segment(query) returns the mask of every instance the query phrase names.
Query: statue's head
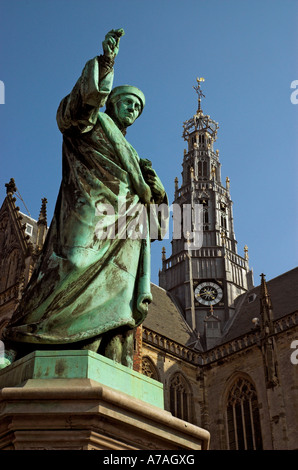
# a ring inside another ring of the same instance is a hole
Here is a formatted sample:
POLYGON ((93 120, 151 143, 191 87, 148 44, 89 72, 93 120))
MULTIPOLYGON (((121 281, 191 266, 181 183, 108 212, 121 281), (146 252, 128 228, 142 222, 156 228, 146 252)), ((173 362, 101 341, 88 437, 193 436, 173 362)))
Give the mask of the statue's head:
POLYGON ((123 85, 113 89, 108 98, 106 105, 106 112, 120 127, 125 129, 129 126, 133 124, 135 120, 139 117, 143 110, 145 103, 145 97, 141 90, 135 87, 127 85, 123 85))

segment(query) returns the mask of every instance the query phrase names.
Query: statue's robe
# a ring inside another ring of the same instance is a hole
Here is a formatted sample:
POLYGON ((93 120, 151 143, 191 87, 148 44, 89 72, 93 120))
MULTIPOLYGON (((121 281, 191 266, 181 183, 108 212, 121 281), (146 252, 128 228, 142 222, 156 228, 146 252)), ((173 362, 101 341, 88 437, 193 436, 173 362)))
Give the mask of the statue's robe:
MULTIPOLYGON (((110 117, 101 111, 112 88, 113 68, 102 55, 88 62, 70 95, 62 100, 57 113, 58 126, 63 135, 63 175, 52 222, 39 260, 19 306, 5 332, 5 338, 12 341, 45 344, 72 343, 91 339, 108 331, 125 326, 132 329, 144 320, 151 300, 150 285, 150 245, 149 230, 138 237, 129 238, 126 232, 135 228, 137 233, 138 209, 146 207, 146 219, 148 223, 148 208, 155 202, 149 186, 145 181, 140 168, 140 158, 110 117), (108 217, 102 216, 104 207, 112 208, 108 217), (119 214, 119 201, 124 203, 119 214), (108 237, 103 234, 106 230, 111 230, 108 237)), ((159 228, 158 221, 151 217, 151 222, 159 228)))

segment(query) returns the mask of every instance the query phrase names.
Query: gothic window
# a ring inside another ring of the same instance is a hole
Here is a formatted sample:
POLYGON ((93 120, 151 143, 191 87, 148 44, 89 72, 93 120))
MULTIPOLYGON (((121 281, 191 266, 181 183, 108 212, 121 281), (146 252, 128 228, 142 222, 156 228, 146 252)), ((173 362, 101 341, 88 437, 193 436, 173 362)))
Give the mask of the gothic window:
POLYGON ((203 176, 203 163, 204 162, 200 161, 198 163, 198 176, 201 177, 203 176))
POLYGON ((227 219, 226 208, 225 204, 221 203, 220 206, 220 223, 221 227, 225 230, 227 230, 227 219))
POLYGON ((203 205, 203 228, 204 230, 208 230, 209 228, 209 217, 208 204, 208 200, 206 199, 201 199, 200 198, 199 203, 203 205))
POLYGON ((157 371, 154 365, 150 359, 146 357, 145 356, 142 360, 142 374, 153 379, 158 380, 159 380, 158 372, 157 371))
POLYGON ((190 169, 191 169, 190 165, 186 165, 188 166, 185 166, 184 176, 185 182, 184 180, 184 184, 188 184, 190 181, 190 169))
POLYGON ((238 378, 231 388, 228 397, 226 415, 226 421, 229 450, 258 450, 262 449, 262 439, 258 403, 256 390, 250 381, 244 378, 238 378))
POLYGON ((205 161, 199 161, 198 164, 198 176, 201 177, 207 177, 207 162, 205 161))
POLYGON ((221 227, 225 230, 227 229, 227 225, 226 216, 225 214, 221 213, 221 227))
POLYGON ((171 380, 169 389, 170 393, 170 410, 173 415, 178 418, 182 419, 186 421, 190 421, 191 413, 191 396, 188 385, 186 381, 180 374, 176 374, 171 380))

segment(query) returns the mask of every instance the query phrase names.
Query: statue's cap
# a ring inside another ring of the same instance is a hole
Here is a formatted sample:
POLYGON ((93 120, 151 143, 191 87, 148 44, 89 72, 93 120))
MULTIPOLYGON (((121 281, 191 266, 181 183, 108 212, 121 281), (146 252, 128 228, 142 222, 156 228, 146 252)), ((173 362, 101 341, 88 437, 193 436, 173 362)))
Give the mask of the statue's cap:
POLYGON ((134 95, 138 97, 141 103, 142 106, 141 113, 145 105, 145 97, 142 91, 136 87, 135 86, 127 85, 123 85, 114 88, 109 95, 108 99, 108 103, 110 101, 114 101, 114 99, 120 95, 126 94, 130 94, 134 95))

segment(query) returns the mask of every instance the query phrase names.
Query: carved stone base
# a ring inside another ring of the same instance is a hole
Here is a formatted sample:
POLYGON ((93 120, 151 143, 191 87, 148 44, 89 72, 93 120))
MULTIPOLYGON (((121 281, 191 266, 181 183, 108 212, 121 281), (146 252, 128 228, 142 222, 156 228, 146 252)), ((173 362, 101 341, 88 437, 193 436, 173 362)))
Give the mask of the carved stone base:
MULTIPOLYGON (((133 396, 89 378, 28 378, 29 373, 28 360, 27 365, 27 377, 23 383, 4 386, 5 372, 1 371, 0 410, 0 449, 25 450, 86 450, 90 449, 105 450, 194 450, 207 449, 209 445, 209 433, 198 427, 174 417, 169 412, 133 396)), ((6 370, 8 383, 19 382, 11 376, 14 364, 6 370)), ((118 366, 111 361, 110 367, 115 365, 115 373, 118 366)), ((135 378, 136 372, 130 371, 135 378)), ((46 375, 45 369, 42 375, 46 375)))

